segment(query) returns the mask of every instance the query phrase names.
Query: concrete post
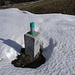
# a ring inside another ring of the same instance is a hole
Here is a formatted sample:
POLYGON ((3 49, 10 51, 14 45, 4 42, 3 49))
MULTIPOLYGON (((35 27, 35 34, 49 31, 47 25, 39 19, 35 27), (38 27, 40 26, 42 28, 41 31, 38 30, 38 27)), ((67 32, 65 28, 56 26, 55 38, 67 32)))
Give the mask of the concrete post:
POLYGON ((40 34, 39 32, 34 31, 34 22, 31 22, 30 25, 30 31, 28 32, 24 35, 25 47, 25 53, 28 54, 34 58, 40 51, 40 44, 39 40, 40 34))

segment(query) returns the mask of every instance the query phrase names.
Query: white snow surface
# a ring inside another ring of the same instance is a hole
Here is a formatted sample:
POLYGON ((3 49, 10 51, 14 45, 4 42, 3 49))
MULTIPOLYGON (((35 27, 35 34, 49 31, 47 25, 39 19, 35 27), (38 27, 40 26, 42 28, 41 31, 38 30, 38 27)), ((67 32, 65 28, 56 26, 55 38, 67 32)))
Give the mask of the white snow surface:
POLYGON ((33 14, 29 12, 25 11, 20 11, 19 9, 15 8, 9 8, 11 9, 0 10, 0 75, 75 75, 75 16, 70 15, 56 14, 33 14), (40 32, 41 36, 40 37, 40 41, 41 45, 43 48, 43 54, 46 59, 46 62, 42 65, 39 67, 35 69, 27 68, 20 68, 14 67, 11 63, 11 61, 15 59, 16 57, 20 52, 21 47, 24 47, 24 34, 28 32, 30 29, 30 22, 35 22, 35 30, 39 32, 40 32))

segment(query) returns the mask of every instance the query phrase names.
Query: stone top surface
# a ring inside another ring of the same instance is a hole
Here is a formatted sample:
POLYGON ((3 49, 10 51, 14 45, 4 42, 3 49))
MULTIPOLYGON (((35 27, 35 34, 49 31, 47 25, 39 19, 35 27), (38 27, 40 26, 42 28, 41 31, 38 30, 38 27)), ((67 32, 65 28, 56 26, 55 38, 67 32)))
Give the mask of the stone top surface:
POLYGON ((33 35, 30 34, 30 32, 28 32, 23 36, 29 36, 27 37, 35 38, 37 36, 39 36, 37 35, 41 33, 35 31, 35 34, 33 35))

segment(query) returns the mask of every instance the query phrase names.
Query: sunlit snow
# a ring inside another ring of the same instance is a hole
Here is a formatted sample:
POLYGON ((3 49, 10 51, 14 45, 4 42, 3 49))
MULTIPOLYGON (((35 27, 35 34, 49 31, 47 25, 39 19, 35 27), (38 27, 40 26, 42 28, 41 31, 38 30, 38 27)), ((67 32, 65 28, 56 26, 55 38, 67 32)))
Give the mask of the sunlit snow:
POLYGON ((25 11, 20 11, 20 10, 15 8, 11 8, 11 9, 0 10, 0 75, 75 75, 75 16, 70 15, 56 14, 33 14, 29 12, 25 11), (46 59, 46 60, 45 64, 44 64, 39 67, 35 69, 27 68, 20 68, 14 67, 11 63, 11 61, 15 59, 16 57, 20 52, 21 47, 24 47, 24 34, 30 30, 30 22, 35 22, 35 30, 39 32, 40 32, 41 36, 40 37, 40 43, 43 49, 43 54, 46 59))

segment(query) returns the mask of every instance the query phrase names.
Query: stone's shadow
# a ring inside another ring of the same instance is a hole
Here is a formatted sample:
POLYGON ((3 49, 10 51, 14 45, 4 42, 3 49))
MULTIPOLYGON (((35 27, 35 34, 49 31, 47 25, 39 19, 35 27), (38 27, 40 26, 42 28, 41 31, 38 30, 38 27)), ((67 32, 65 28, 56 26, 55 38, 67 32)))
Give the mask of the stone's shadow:
POLYGON ((0 38, 0 40, 2 40, 4 44, 5 44, 11 47, 16 50, 16 51, 20 53, 22 46, 20 45, 16 42, 10 39, 5 40, 5 39, 0 38))
POLYGON ((50 60, 48 59, 50 58, 54 48, 57 46, 57 42, 53 42, 53 40, 54 39, 50 38, 49 45, 45 48, 42 47, 44 51, 43 50, 44 54, 45 58, 46 56, 46 60, 50 60))

